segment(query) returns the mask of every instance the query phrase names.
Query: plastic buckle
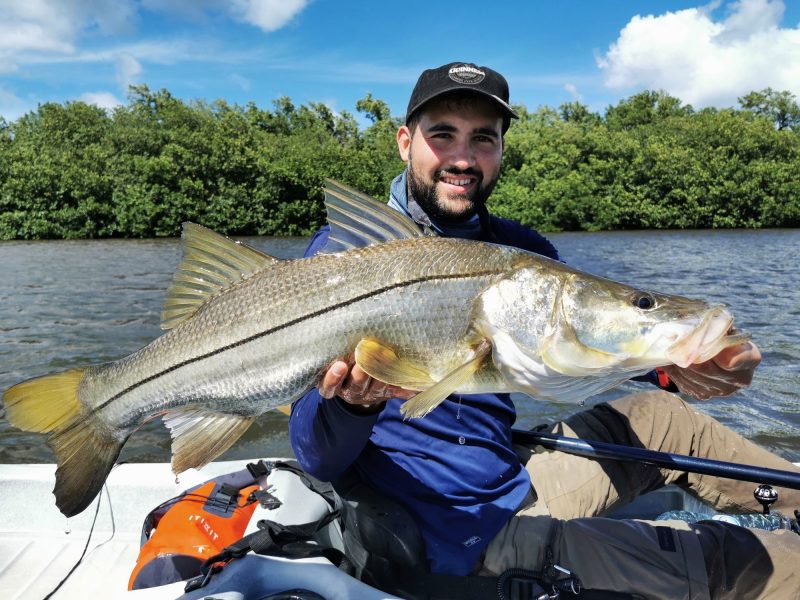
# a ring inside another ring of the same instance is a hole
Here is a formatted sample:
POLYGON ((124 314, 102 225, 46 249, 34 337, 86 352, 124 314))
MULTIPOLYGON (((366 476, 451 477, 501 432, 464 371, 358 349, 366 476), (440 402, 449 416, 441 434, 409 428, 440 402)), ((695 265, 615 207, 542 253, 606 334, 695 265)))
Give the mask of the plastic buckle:
POLYGON ((214 563, 208 567, 208 569, 203 573, 191 579, 187 580, 184 590, 186 593, 200 589, 208 585, 214 575, 220 572, 226 563, 214 563))
POLYGON ((255 463, 247 463, 246 468, 255 480, 268 475, 274 469, 275 463, 271 461, 266 462, 262 459, 255 463))
POLYGON ((557 564, 553 563, 549 566, 555 576, 552 580, 552 590, 551 599, 557 599, 562 591, 571 593, 576 596, 581 593, 582 585, 578 577, 569 570, 557 564), (564 575, 559 580, 559 574, 564 575))
POLYGON ((282 505, 282 501, 270 493, 266 490, 255 490, 252 494, 255 500, 259 501, 261 507, 268 510, 272 510, 276 509, 282 505))

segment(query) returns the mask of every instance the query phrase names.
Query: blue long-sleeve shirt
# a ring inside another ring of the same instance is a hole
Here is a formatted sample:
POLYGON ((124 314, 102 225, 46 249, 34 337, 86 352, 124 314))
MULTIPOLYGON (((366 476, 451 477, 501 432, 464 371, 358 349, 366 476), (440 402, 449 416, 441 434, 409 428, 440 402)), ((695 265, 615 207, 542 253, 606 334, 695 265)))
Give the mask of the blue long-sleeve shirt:
MULTIPOLYGON (((399 411, 402 399, 390 399, 377 414, 355 413, 340 399, 323 399, 315 388, 294 404, 289 426, 291 443, 300 464, 308 472, 321 479, 335 482, 347 471, 353 471, 364 481, 380 492, 404 505, 415 518, 425 541, 430 568, 434 572, 464 575, 469 573, 490 541, 513 514, 530 490, 530 478, 512 449, 511 429, 516 417, 515 407, 507 394, 452 395, 424 418, 404 421, 399 411)), ((515 222, 483 213, 475 223, 466 225, 464 232, 438 229, 435 223, 421 222, 445 234, 473 237, 517 247, 558 259, 554 246, 539 234, 515 222)), ((405 198, 405 177, 405 173, 393 182, 390 204, 420 222, 419 208, 405 198)), ((330 231, 326 226, 314 236, 305 254, 310 257, 324 247, 330 231)))

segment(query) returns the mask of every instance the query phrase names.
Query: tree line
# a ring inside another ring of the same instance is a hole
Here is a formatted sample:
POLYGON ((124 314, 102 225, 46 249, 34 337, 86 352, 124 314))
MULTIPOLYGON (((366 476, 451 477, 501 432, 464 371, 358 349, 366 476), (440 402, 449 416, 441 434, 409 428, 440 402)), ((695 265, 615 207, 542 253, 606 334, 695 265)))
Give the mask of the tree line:
MULTIPOLYGON (((48 103, 10 123, 0 118, 0 239, 176 236, 187 219, 231 235, 310 235, 324 220, 321 186, 327 176, 384 199, 391 181, 404 167, 397 154, 394 135, 402 119, 391 116, 387 103, 368 94, 355 105, 371 124, 364 129, 350 112, 335 113, 321 102, 296 107, 288 97, 275 100, 271 109, 218 102, 184 102, 165 90, 131 87, 128 104, 109 111, 82 102, 48 103)), ((698 110, 661 91, 647 91, 628 97, 599 115, 578 102, 532 110, 516 105, 520 117, 508 130, 502 174, 491 200, 491 210, 543 231, 666 228, 800 227, 800 109, 793 94, 767 89, 739 98, 740 108, 698 110)))

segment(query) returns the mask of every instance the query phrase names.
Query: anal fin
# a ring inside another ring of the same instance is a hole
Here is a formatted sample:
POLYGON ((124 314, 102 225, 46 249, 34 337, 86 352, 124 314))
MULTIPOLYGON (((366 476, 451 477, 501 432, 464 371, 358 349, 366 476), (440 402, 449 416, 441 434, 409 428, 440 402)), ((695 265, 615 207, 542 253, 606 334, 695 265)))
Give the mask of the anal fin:
POLYGON ((253 422, 254 418, 214 412, 201 409, 186 409, 168 414, 164 417, 165 424, 170 429, 173 440, 172 447, 172 471, 177 474, 191 468, 199 468, 209 463, 229 448, 240 438, 253 422))
POLYGON ((429 388, 405 402, 399 410, 405 419, 423 417, 439 405, 448 396, 468 381, 471 376, 477 371, 491 352, 492 345, 489 340, 483 339, 476 346, 470 359, 429 388))

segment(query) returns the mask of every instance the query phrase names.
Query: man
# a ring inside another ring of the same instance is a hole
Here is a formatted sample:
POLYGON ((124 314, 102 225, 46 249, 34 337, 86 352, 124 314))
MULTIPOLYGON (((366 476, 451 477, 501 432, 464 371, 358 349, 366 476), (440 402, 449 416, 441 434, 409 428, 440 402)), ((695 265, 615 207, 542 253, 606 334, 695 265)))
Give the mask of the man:
MULTIPOLYGON (((740 484, 711 477, 676 474, 641 465, 592 460, 511 446, 511 430, 516 414, 508 394, 454 395, 424 418, 403 421, 398 406, 414 393, 373 380, 344 356, 323 373, 318 386, 294 404, 290 424, 290 439, 301 466, 314 476, 332 482, 352 472, 376 490, 402 504, 418 522, 432 572, 462 575, 473 573, 496 575, 515 567, 540 571, 557 564, 575 573, 587 588, 638 593, 648 597, 739 597, 743 594, 791 597, 800 586, 793 571, 800 552, 800 536, 768 534, 719 523, 691 526, 670 521, 669 525, 585 517, 600 515, 642 493, 674 480, 717 507, 740 512, 757 509, 750 484, 740 484)), ((408 168, 392 184, 389 205, 440 235, 484 240, 515 246, 558 259, 557 251, 546 239, 519 224, 487 214, 486 203, 500 172, 504 134, 515 114, 509 105, 506 79, 491 69, 464 63, 453 63, 423 72, 412 93, 404 124, 397 132, 398 149, 408 168)), ((581 437, 787 469, 794 467, 695 411, 673 394, 655 390, 595 407, 549 429, 581 437)), ((727 349, 703 365, 664 369, 671 384, 698 398, 729 394, 749 384, 761 356, 756 346, 750 343, 727 349)), ((329 231, 324 227, 311 242, 307 256, 323 248, 329 231)), ((798 506, 800 495, 786 492, 784 506, 798 506)))

